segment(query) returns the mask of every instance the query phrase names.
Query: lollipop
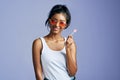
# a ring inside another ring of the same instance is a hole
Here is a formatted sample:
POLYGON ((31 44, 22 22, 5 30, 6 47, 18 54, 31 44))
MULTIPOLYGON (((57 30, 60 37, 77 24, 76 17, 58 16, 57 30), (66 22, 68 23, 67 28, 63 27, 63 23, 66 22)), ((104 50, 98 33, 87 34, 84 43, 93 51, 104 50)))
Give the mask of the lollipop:
POLYGON ((77 29, 74 29, 70 35, 72 35, 77 32, 77 29))

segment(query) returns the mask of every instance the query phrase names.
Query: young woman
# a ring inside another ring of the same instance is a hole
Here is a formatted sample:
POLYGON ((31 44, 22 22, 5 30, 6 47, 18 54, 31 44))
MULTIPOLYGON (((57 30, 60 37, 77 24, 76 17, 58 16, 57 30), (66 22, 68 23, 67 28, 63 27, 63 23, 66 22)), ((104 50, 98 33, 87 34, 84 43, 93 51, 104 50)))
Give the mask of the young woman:
POLYGON ((55 5, 51 10, 45 24, 50 30, 49 34, 45 36, 34 40, 32 48, 32 52, 33 60, 34 69, 36 77, 36 80, 75 80, 75 75, 77 71, 76 53, 76 46, 75 41, 74 41, 72 36, 70 35, 66 38, 64 38, 61 34, 63 30, 67 29, 70 24, 71 18, 70 12, 69 12, 68 8, 64 5, 55 5))

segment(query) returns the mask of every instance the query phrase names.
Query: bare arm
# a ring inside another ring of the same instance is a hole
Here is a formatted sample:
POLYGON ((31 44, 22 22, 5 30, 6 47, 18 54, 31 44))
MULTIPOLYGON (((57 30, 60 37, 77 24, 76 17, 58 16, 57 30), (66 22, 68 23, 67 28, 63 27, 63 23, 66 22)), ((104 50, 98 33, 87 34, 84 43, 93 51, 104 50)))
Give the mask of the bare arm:
POLYGON ((41 60, 41 56, 42 44, 40 39, 35 39, 37 40, 34 40, 32 47, 32 56, 34 69, 36 78, 36 80, 43 80, 42 75, 42 71, 41 60))
POLYGON ((76 46, 72 36, 68 36, 67 40, 66 41, 66 58, 68 71, 70 76, 74 76, 75 75, 77 71, 77 67, 76 54, 76 46))

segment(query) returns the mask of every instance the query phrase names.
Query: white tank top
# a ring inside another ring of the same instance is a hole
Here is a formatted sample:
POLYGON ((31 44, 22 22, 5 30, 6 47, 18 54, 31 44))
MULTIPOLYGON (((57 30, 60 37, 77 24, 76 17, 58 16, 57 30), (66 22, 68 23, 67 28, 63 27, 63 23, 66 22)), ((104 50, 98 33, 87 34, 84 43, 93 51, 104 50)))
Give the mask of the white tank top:
POLYGON ((60 51, 56 51, 49 48, 44 38, 42 37, 41 39, 43 47, 42 49, 41 60, 42 64, 43 72, 44 77, 48 78, 50 80, 72 80, 73 78, 74 77, 70 77, 68 74, 66 64, 66 52, 65 47, 61 50, 60 51))

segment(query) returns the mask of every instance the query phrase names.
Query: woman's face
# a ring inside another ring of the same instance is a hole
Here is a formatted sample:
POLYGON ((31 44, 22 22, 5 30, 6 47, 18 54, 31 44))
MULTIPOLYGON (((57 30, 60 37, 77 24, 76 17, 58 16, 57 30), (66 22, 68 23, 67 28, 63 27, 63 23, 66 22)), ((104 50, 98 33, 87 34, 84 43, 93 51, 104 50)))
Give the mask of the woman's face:
POLYGON ((67 26, 66 22, 66 18, 65 14, 61 13, 59 13, 54 15, 50 18, 52 19, 49 19, 50 28, 53 33, 58 33, 62 31, 64 28, 65 30, 66 25, 67 26))

